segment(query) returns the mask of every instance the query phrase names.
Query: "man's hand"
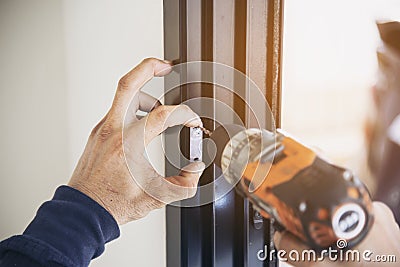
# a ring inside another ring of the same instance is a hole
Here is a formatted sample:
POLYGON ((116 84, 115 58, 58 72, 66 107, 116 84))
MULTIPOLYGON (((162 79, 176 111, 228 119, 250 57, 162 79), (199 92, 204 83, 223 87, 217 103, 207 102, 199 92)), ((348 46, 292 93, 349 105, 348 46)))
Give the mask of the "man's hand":
MULTIPOLYGON (((375 221, 370 231, 364 240, 357 246, 350 249, 359 251, 360 255, 360 261, 352 261, 352 256, 350 255, 348 260, 343 256, 344 261, 332 261, 326 258, 322 261, 292 261, 287 255, 292 251, 297 251, 300 256, 302 255, 302 251, 310 249, 306 245, 297 238, 288 232, 276 232, 274 238, 275 244, 278 250, 283 250, 287 253, 285 259, 287 259, 289 263, 299 267, 306 266, 321 267, 325 266, 329 267, 348 266, 356 267, 367 266, 398 266, 400 259, 400 232, 399 227, 395 221, 393 214, 389 208, 384 204, 380 202, 374 202, 373 206, 375 221), (396 262, 378 262, 378 257, 383 255, 395 255, 396 259, 396 262), (368 257, 365 259, 362 257, 364 256, 368 257), (363 255, 366 250, 367 252, 363 255)), ((343 255, 347 255, 345 250, 343 255)))
POLYGON ((194 196, 199 178, 204 168, 204 162, 192 163, 183 168, 180 175, 164 178, 155 171, 144 155, 145 147, 157 136, 169 127, 182 124, 189 127, 202 126, 201 118, 185 105, 171 106, 163 106, 154 98, 140 91, 141 87, 153 77, 168 74, 171 70, 171 63, 155 59, 146 59, 120 79, 112 106, 106 115, 92 131, 84 151, 68 185, 86 194, 110 212, 120 225, 146 216, 151 210, 163 207, 168 203, 194 196), (135 115, 138 110, 149 112, 147 116, 139 120, 135 115))

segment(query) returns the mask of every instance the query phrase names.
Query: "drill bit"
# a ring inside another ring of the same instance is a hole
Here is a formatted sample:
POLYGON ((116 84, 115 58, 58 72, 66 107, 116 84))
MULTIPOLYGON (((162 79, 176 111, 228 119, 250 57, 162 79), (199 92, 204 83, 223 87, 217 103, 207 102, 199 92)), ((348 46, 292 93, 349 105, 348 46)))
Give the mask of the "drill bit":
POLYGON ((211 136, 212 132, 212 131, 209 130, 204 127, 199 127, 203 132, 205 134, 209 136, 211 136))

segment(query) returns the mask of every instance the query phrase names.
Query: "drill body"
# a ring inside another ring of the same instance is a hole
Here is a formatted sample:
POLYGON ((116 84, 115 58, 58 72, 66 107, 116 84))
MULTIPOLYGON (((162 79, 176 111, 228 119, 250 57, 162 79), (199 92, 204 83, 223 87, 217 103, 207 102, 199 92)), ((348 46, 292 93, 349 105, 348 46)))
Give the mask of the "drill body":
POLYGON ((328 247, 336 247, 338 240, 345 240, 348 249, 354 246, 365 237, 373 222, 372 203, 369 193, 362 182, 348 170, 334 165, 321 158, 312 150, 295 140, 280 132, 273 133, 266 130, 254 129, 239 129, 232 130, 217 130, 213 133, 217 146, 217 157, 226 179, 231 183, 235 183, 237 191, 243 196, 249 199, 255 209, 259 211, 263 217, 273 218, 278 228, 287 230, 305 242, 312 248, 319 251, 328 247))

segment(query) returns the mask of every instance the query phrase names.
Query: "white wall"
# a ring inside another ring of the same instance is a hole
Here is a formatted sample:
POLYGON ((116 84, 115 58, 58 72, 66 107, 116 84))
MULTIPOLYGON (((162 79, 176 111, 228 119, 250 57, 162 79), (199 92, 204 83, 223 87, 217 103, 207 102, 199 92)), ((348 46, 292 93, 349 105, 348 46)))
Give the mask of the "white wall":
POLYGON ((50 0, 34 1, 9 0, 0 2, 0 118, 1 123, 0 144, 0 238, 4 239, 10 235, 22 232, 29 221, 33 218, 37 208, 45 200, 50 198, 58 185, 66 182, 68 178, 68 134, 64 48, 64 38, 62 30, 62 12, 60 2, 50 0))
MULTIPOLYGON (((2 125, 0 135, 1 148, 0 189, 0 239, 22 231, 32 218, 40 203, 51 197, 58 184, 66 184, 83 149, 91 129, 103 116, 109 107, 119 78, 145 57, 162 57, 162 0, 143 1, 112 0, 34 0, 30 1, 2 0, 0 4, 0 87, 1 119, 2 125)), ((152 213, 142 220, 121 227, 121 237, 107 246, 105 253, 90 266, 165 266, 165 213, 164 209, 152 213)), ((146 85, 146 91, 159 95, 162 90, 162 79, 158 78, 146 85)), ((163 168, 162 160, 153 161, 159 171, 163 168)), ((156 159, 160 151, 155 143, 152 150, 156 159)))
MULTIPOLYGON (((105 0, 66 0, 63 5, 64 11, 67 69, 68 114, 69 124, 68 134, 70 139, 69 154, 71 161, 68 170, 72 170, 82 151, 92 127, 99 121, 109 108, 119 78, 145 57, 162 57, 162 0, 142 1, 121 0, 117 1, 105 0)), ((163 209, 152 213, 147 217, 139 221, 121 227, 121 238, 107 246, 106 253, 91 265, 96 266, 165 266, 165 213, 163 209)), ((158 91, 163 89, 162 79, 157 79, 145 88, 151 91, 158 91)))

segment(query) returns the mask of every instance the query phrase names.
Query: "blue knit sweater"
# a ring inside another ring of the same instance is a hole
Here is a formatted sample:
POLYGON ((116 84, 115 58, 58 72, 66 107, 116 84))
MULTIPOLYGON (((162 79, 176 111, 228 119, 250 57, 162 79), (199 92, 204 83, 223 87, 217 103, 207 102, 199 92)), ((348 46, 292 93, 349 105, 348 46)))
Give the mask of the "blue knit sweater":
POLYGON ((56 191, 53 199, 42 204, 33 220, 26 229, 22 235, 17 235, 5 240, 0 243, 0 267, 17 266, 88 266, 91 260, 97 257, 103 253, 106 243, 119 237, 119 228, 112 215, 96 202, 84 194, 79 191, 67 186, 61 186, 56 191))

